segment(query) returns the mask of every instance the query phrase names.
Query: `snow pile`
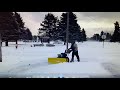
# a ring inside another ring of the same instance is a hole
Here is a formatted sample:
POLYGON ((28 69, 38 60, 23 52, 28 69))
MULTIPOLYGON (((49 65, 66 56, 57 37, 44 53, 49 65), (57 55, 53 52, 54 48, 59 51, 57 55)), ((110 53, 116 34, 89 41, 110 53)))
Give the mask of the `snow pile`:
MULTIPOLYGON (((79 62, 76 62, 72 63, 63 63, 52 65, 48 65, 47 67, 45 66, 40 67, 31 69, 21 74, 23 75, 27 75, 27 74, 31 75, 32 73, 36 73, 36 72, 40 74, 38 75, 45 74, 49 76, 54 75, 52 76, 56 75, 60 76, 62 73, 63 77, 71 76, 69 75, 74 76, 75 76, 75 75, 80 77, 82 76, 86 77, 95 76, 104 77, 102 76, 107 76, 111 75, 108 71, 104 69, 100 63, 92 62, 83 62, 77 63, 79 62)), ((34 76, 37 74, 33 75, 34 76)))
POLYGON ((47 47, 54 47, 56 45, 52 44, 46 44, 47 47))
POLYGON ((57 40, 52 43, 54 44, 63 44, 63 42, 59 40, 57 40))
POLYGON ((36 46, 44 46, 44 44, 34 44, 34 48, 36 46))

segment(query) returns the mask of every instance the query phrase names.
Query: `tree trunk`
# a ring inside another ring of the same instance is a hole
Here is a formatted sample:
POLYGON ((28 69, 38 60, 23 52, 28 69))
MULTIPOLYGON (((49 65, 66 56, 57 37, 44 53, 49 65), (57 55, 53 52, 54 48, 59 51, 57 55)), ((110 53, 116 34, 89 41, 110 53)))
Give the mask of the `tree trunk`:
POLYGON ((5 41, 5 46, 8 46, 8 40, 5 41))
POLYGON ((64 45, 66 45, 66 42, 64 42, 64 45))
POLYGON ((2 39, 1 41, 1 48, 2 46, 2 39))
POLYGON ((67 12, 67 24, 66 37, 66 50, 68 50, 68 46, 69 36, 69 12, 67 12))
POLYGON ((18 41, 16 39, 16 44, 18 44, 18 41))
MULTIPOLYGON (((2 62, 2 52, 1 45, 2 45, 0 42, 0 57, 0 62, 2 62)), ((0 41, 1 42, 2 42, 1 35, 0 33, 0 41)))
POLYGON ((48 38, 48 43, 49 45, 50 41, 48 38))
POLYGON ((66 45, 66 40, 64 40, 64 45, 66 45))
POLYGON ((43 43, 42 40, 43 41, 41 37, 41 42, 42 43, 43 43))

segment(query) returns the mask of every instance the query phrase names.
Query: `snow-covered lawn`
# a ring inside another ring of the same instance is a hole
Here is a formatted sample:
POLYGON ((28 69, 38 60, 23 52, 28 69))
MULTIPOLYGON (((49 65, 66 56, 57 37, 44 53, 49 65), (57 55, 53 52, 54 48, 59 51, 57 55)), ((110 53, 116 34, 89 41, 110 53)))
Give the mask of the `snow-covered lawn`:
MULTIPOLYGON (((86 78, 95 77, 119 77, 120 73, 120 43, 115 43, 105 42, 105 45, 103 49, 103 43, 101 42, 86 41, 88 42, 81 43, 77 43, 79 48, 79 53, 81 61, 82 62, 77 62, 76 57, 75 58, 75 62, 71 63, 50 64, 48 64, 48 57, 57 57, 57 54, 63 53, 66 47, 66 46, 62 44, 55 44, 55 47, 45 47, 47 46, 39 47, 32 47, 30 46, 37 43, 29 43, 19 42, 19 46, 17 50, 15 47, 15 43, 9 43, 9 47, 5 47, 4 44, 2 48, 3 62, 0 63, 0 77, 42 77, 40 78, 55 77, 78 77, 82 78, 83 77, 88 77, 86 78)), ((71 54, 68 54, 69 58, 71 59, 71 54)))

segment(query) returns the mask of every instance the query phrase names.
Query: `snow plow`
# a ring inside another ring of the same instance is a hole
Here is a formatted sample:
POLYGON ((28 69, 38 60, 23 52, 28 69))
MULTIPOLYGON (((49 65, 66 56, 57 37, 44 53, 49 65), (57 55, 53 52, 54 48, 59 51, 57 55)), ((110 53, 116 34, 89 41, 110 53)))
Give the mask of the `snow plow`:
POLYGON ((69 62, 69 60, 68 55, 67 57, 68 52, 70 53, 71 51, 70 50, 68 51, 67 52, 65 51, 64 53, 58 54, 58 57, 56 58, 48 58, 48 63, 53 64, 61 63, 65 62, 69 62))
POLYGON ((65 62, 69 61, 65 58, 48 58, 48 63, 52 64, 56 64, 65 62))

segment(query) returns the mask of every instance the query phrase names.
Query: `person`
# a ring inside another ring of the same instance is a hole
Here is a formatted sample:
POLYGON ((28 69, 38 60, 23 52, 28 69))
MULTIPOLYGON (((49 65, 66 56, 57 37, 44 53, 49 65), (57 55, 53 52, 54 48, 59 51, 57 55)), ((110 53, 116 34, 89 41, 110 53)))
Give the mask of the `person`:
POLYGON ((76 56, 79 63, 80 61, 80 59, 78 53, 78 47, 76 43, 74 42, 76 41, 73 41, 70 48, 67 50, 71 50, 72 52, 72 58, 70 62, 74 62, 74 56, 76 56))
POLYGON ((18 44, 16 44, 15 48, 16 46, 16 50, 18 48, 18 44))

